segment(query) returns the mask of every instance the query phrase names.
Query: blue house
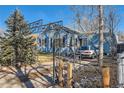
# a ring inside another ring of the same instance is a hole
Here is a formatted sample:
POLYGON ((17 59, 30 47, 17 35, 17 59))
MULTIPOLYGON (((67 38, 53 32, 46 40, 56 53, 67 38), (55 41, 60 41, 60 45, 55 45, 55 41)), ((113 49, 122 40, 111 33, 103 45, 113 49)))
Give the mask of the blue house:
POLYGON ((87 37, 86 37, 82 34, 76 31, 74 31, 66 27, 61 28, 63 29, 57 31, 55 30, 49 30, 41 31, 43 32, 39 34, 39 40, 41 44, 40 45, 40 51, 45 52, 51 52, 53 51, 53 47, 55 47, 55 51, 57 52, 58 50, 62 52, 65 51, 67 51, 67 49, 72 49, 70 50, 74 51, 74 48, 79 48, 79 47, 87 44, 87 37), (60 49, 62 50, 59 50, 60 49))
MULTIPOLYGON (((103 51, 104 51, 104 54, 109 55, 114 47, 115 48, 117 43, 117 38, 116 38, 116 35, 114 34, 112 35, 112 38, 111 37, 110 35, 109 32, 104 32, 103 35, 104 36, 104 40, 103 40, 104 44, 103 44, 103 51), (113 38, 113 39, 112 39, 113 38)), ((89 42, 89 45, 91 45, 95 50, 98 51, 98 48, 99 48, 99 34, 98 33, 93 34, 93 36, 89 39, 90 42, 89 42)))

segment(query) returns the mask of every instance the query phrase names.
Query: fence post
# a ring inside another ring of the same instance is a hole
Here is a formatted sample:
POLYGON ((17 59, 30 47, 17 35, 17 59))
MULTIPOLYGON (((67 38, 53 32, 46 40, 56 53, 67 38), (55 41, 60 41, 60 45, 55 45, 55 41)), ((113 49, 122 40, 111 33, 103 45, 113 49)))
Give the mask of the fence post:
POLYGON ((109 67, 105 67, 102 69, 103 77, 103 87, 105 88, 109 88, 110 86, 110 71, 109 67))
POLYGON ((63 86, 63 65, 64 67, 63 61, 60 61, 59 66, 58 76, 59 82, 59 84, 62 88, 63 86))
POLYGON ((68 63, 67 74, 67 87, 70 88, 72 87, 72 63, 68 63))

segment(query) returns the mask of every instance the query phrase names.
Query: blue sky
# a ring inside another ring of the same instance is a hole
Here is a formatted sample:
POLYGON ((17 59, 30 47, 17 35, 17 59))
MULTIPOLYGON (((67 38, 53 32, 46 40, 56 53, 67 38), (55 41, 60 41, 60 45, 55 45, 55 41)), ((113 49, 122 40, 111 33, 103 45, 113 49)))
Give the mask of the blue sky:
MULTIPOLYGON (((64 6, 66 5, 62 6, 51 5, 45 6, 46 5, 42 6, 44 5, 38 6, 17 6, 19 5, 14 6, 10 6, 6 5, 8 6, 0 6, 0 28, 5 30, 6 29, 5 20, 8 18, 12 11, 13 11, 17 8, 20 9, 26 20, 27 21, 30 23, 31 22, 39 19, 43 19, 44 24, 45 23, 61 20, 63 20, 64 24, 65 25, 67 26, 72 24, 73 20, 72 11, 70 11, 70 6, 64 6)), ((113 6, 117 8, 117 13, 121 16, 121 20, 119 25, 119 29, 120 31, 124 31, 124 6, 113 6)))
POLYGON ((26 21, 30 22, 35 21, 39 19, 43 19, 43 22, 46 23, 60 20, 64 20, 64 25, 67 25, 72 22, 70 21, 72 17, 71 16, 72 12, 70 10, 70 6, 45 6, 41 5, 43 6, 0 6, 0 28, 4 29, 6 28, 5 21, 11 13, 11 12, 17 8, 20 9, 26 20, 26 21))

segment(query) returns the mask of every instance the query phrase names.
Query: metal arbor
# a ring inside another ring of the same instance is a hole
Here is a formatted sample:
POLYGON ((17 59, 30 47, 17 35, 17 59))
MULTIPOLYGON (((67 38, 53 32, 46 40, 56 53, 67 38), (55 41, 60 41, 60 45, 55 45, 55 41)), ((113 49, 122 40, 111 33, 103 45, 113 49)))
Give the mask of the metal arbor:
POLYGON ((41 28, 43 24, 43 20, 41 19, 36 21, 35 21, 28 24, 29 28, 30 28, 32 33, 40 33, 41 32, 41 28))
MULTIPOLYGON (((56 75, 57 74, 56 71, 57 71, 56 68, 56 56, 59 57, 60 57, 60 48, 61 50, 60 41, 61 43, 60 38, 60 33, 63 29, 64 28, 62 24, 64 23, 62 21, 58 21, 56 22, 51 23, 43 25, 42 26, 42 30, 41 35, 43 38, 43 35, 47 37, 46 38, 47 43, 46 41, 47 45, 49 43, 48 39, 49 40, 48 34, 50 34, 52 32, 53 35, 51 36, 53 37, 52 40, 52 45, 53 59, 53 82, 55 85, 56 78, 57 80, 56 75), (57 54, 57 49, 59 51, 57 54)), ((48 50, 49 47, 46 46, 48 50)))
MULTIPOLYGON (((68 28, 63 26, 63 21, 56 21, 58 22, 53 22, 48 24, 42 25, 36 26, 31 27, 34 29, 38 27, 38 31, 35 32, 38 32, 39 30, 39 34, 41 37, 42 39, 43 37, 47 40, 45 40, 45 45, 43 45, 47 48, 45 48, 45 52, 49 51, 53 53, 53 85, 57 84, 56 83, 57 77, 57 63, 58 63, 62 60, 64 60, 64 63, 70 63, 68 62, 74 63, 73 68, 73 87, 90 87, 92 86, 97 87, 93 85, 95 81, 99 83, 97 84, 101 84, 99 82, 101 80, 101 76, 100 76, 98 71, 96 67, 89 63, 88 64, 84 64, 80 63, 82 62, 75 53, 77 45, 76 43, 76 39, 82 34, 72 30, 68 28), (67 41, 64 47, 61 38, 64 38, 64 35, 66 39, 67 37, 67 41), (50 49, 50 41, 52 41, 52 46, 50 49), (76 85, 78 82, 79 86, 76 85), (99 75, 99 77, 95 77, 98 75, 99 75), (91 72, 93 71, 94 73, 91 72), (52 36, 52 40, 51 38, 52 36), (97 81, 98 79, 99 81, 97 81)), ((63 74, 65 74, 64 72, 63 74)))

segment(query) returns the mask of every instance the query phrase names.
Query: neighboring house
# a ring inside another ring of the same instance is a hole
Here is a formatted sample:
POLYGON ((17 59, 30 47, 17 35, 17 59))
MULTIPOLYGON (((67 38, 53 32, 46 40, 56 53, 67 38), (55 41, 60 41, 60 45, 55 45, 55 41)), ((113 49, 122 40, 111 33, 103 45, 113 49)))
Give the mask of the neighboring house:
MULTIPOLYGON (((110 35, 109 32, 104 32, 103 35, 104 36, 104 40, 103 40, 104 44, 103 45, 104 54, 106 54, 109 55, 111 53, 112 49, 115 49, 117 43, 117 36, 115 34, 112 35, 112 38, 111 37, 110 35), (112 39, 113 38, 113 39, 112 39)), ((93 35, 89 41, 91 41, 89 43, 97 52, 99 48, 99 34, 98 33, 93 34, 93 35)))
POLYGON ((1 28, 0 31, 0 36, 4 36, 4 32, 1 28))
MULTIPOLYGON (((5 33, 1 28, 0 30, 0 37, 4 37, 4 33, 5 33)), ((0 49, 1 51, 1 47, 0 49)), ((0 44, 0 46, 1 46, 1 45, 0 44)))
POLYGON ((124 43, 124 34, 120 33, 122 34, 118 34, 117 36, 118 40, 118 43, 124 43))

